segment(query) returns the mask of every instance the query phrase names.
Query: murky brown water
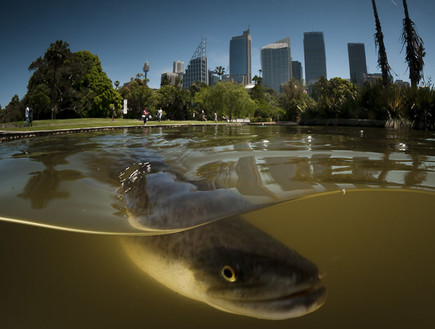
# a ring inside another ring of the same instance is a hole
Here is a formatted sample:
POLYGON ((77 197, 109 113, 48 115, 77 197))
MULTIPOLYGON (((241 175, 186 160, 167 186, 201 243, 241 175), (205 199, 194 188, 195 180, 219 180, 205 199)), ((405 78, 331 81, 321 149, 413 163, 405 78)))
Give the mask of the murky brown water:
POLYGON ((435 167, 435 135, 429 133, 347 128, 269 127, 203 127, 191 128, 152 129, 105 134, 82 134, 24 140, 0 144, 0 259, 1 263, 0 278, 0 328, 223 328, 320 328, 424 328, 432 326, 433 297, 435 293, 434 237, 435 167), (120 240, 126 239, 112 234, 144 234, 137 228, 132 227, 120 180, 130 167, 148 161, 154 171, 170 170, 202 191, 226 189, 256 205, 278 204, 242 215, 243 219, 293 249, 317 265, 326 276, 323 281, 328 293, 325 305, 304 317, 279 321, 270 321, 226 313, 176 293, 151 279, 132 262, 120 240), (104 233, 100 235, 56 230, 52 227, 104 233), (19 224, 34 223, 41 227, 19 224))

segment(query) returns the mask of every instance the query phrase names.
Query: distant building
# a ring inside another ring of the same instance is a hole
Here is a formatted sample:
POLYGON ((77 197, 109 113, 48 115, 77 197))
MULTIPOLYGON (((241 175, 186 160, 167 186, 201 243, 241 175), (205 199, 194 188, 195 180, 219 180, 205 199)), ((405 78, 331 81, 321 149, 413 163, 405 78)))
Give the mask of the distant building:
POLYGON ((363 75, 363 83, 369 82, 367 83, 373 83, 379 80, 382 80, 382 74, 380 73, 368 73, 363 75))
POLYGON ((364 75, 367 75, 367 67, 366 62, 365 47, 363 43, 348 43, 349 68, 350 74, 350 81, 358 85, 362 86, 364 81, 364 75))
POLYGON ((304 35, 304 48, 305 70, 305 77, 307 85, 314 84, 321 77, 327 78, 326 57, 325 45, 324 40, 323 32, 305 32, 304 35))
POLYGON ((167 85, 165 84, 173 85, 175 86, 177 82, 177 78, 180 76, 176 73, 170 72, 166 72, 161 75, 161 85, 167 85))
POLYGON ((208 85, 208 67, 206 53, 206 40, 202 39, 199 45, 191 59, 185 73, 183 81, 183 86, 185 89, 189 89, 191 85, 195 82, 204 82, 208 85))
POLYGON ((208 73, 209 71, 209 76, 208 81, 209 79, 209 84, 210 86, 214 86, 216 84, 220 81, 220 79, 218 75, 216 75, 215 71, 209 70, 208 73))
POLYGON ((292 66, 290 42, 290 38, 287 38, 265 46, 261 49, 260 56, 261 54, 262 82, 264 86, 274 89, 277 93, 281 93, 281 85, 289 81, 292 75, 292 66))
POLYGON ((297 61, 292 61, 292 76, 295 80, 300 81, 303 79, 302 69, 302 65, 301 62, 297 61))
POLYGON ((230 41, 229 53, 230 67, 229 69, 231 78, 238 83, 244 83, 245 85, 251 82, 252 77, 252 73, 251 69, 252 65, 251 60, 251 47, 252 41, 251 36, 249 28, 246 32, 245 30, 242 35, 233 37, 230 41))
POLYGON ((181 73, 184 74, 184 61, 174 61, 173 64, 173 73, 177 73, 177 74, 181 73))
POLYGON ((410 83, 402 80, 397 80, 396 79, 395 84, 399 86, 399 87, 408 88, 410 87, 410 83))

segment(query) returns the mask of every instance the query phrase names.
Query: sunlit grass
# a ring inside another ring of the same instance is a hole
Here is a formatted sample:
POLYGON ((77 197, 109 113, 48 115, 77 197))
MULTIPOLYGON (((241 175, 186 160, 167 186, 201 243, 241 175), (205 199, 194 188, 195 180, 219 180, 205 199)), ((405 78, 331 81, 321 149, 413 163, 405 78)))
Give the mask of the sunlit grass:
MULTIPOLYGON (((29 127, 29 126, 24 127, 24 121, 12 122, 6 124, 0 125, 0 130, 5 131, 23 131, 21 132, 30 131, 53 130, 71 129, 107 127, 116 127, 143 126, 143 121, 135 119, 115 119, 113 122, 111 119, 97 118, 84 118, 82 119, 68 119, 46 120, 37 120, 33 121, 33 126, 29 127)), ((205 122, 201 121, 174 121, 166 120, 161 122, 155 121, 148 121, 146 126, 165 125, 187 125, 210 124, 217 124, 213 121, 209 121, 205 122)))

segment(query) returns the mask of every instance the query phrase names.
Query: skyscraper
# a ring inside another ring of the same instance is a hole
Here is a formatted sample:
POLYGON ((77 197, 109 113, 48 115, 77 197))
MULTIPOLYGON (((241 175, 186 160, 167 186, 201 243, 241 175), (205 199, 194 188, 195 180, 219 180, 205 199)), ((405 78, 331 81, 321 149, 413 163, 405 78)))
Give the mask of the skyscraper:
POLYGON ((188 90, 192 84, 197 81, 200 82, 204 82, 208 85, 208 73, 206 51, 206 40, 202 39, 199 45, 191 59, 185 73, 183 83, 183 87, 188 90))
POLYGON ((295 80, 300 81, 301 81, 303 77, 302 70, 302 66, 301 62, 297 61, 292 61, 292 76, 295 80))
POLYGON ((309 85, 314 83, 321 77, 327 78, 326 59, 325 46, 323 32, 305 32, 304 35, 304 47, 305 69, 306 83, 309 85))
POLYGON ((365 45, 362 43, 348 43, 349 68, 350 72, 350 81, 361 86, 363 85, 364 80, 364 76, 367 75, 367 69, 365 51, 365 45))
POLYGON ((290 38, 286 38, 266 46, 261 49, 261 63, 263 78, 262 82, 264 86, 274 89, 278 94, 281 90, 281 85, 289 81, 291 77, 292 65, 290 42, 290 38))
POLYGON ((184 73, 184 61, 174 61, 173 64, 173 73, 178 73, 176 74, 183 73, 184 73))
POLYGON ((233 37, 230 41, 230 48, 229 52, 230 62, 230 76, 235 82, 247 84, 251 82, 252 77, 251 64, 251 47, 252 41, 251 36, 249 28, 246 32, 245 30, 242 35, 233 37))

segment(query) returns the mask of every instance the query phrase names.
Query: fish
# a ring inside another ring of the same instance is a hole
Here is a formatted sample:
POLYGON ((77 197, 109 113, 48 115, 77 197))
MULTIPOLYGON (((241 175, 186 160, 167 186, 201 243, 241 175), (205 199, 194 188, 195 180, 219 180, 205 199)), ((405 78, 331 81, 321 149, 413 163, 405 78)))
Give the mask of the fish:
MULTIPOLYGON (((168 288, 186 297, 205 303, 218 310, 259 319, 280 320, 301 316, 317 310, 326 302, 326 289, 322 284, 322 275, 317 266, 294 250, 244 220, 240 214, 207 222, 203 222, 193 215, 201 207, 200 214, 208 219, 207 212, 213 213, 221 204, 213 206, 214 193, 223 193, 215 190, 202 194, 198 201, 198 190, 192 187, 193 183, 174 179, 173 173, 143 173, 146 177, 141 177, 128 184, 135 192, 128 197, 130 207, 134 207, 134 197, 140 205, 140 214, 145 211, 143 200, 148 199, 170 200, 174 202, 152 204, 163 209, 153 209, 153 215, 168 212, 164 217, 165 227, 180 227, 177 223, 169 223, 172 219, 176 222, 183 218, 182 230, 165 232, 150 236, 126 236, 121 238, 124 250, 133 263, 145 273, 168 288), (179 211, 174 210, 180 205, 175 202, 184 201, 179 211), (188 227, 187 222, 192 218, 194 222, 188 227), (132 186, 135 182, 139 182, 139 186, 132 186), (152 191, 153 197, 147 194, 152 191)), ((231 194, 224 194, 228 209, 232 207, 231 194)), ((242 201, 236 196, 234 204, 242 201)), ((152 220, 157 222, 157 216, 152 220)))
POLYGON ((130 225, 143 231, 168 233, 182 230, 207 223, 258 208, 249 202, 239 194, 229 189, 219 189, 203 190, 194 182, 189 182, 176 172, 159 163, 144 162, 134 164, 120 174, 121 182, 130 225))

